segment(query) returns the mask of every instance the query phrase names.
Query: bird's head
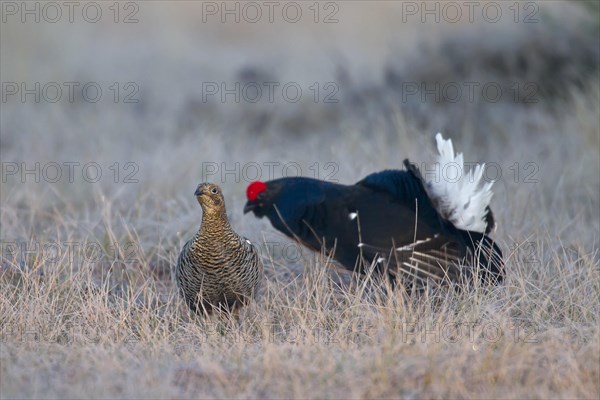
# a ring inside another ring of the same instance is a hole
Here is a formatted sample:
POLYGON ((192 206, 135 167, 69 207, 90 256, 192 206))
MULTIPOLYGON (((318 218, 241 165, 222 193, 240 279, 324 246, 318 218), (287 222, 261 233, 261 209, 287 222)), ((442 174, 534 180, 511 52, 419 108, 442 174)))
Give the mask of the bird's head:
POLYGON ((268 188, 266 183, 261 181, 254 181, 248 185, 246 190, 247 202, 244 208, 244 215, 250 211, 254 213, 256 217, 263 217, 270 206, 270 203, 268 197, 268 188))
POLYGON ((221 188, 218 185, 210 183, 201 183, 197 188, 194 194, 196 197, 204 212, 220 212, 224 210, 225 203, 221 188))

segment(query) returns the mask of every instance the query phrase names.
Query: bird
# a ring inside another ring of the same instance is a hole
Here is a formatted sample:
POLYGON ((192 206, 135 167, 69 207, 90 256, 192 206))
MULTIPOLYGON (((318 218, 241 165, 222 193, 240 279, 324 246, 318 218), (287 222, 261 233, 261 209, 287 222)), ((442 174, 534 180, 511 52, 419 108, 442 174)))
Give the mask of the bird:
POLYGON ((223 192, 218 185, 210 183, 200 183, 194 193, 202 209, 202 221, 198 231, 183 247, 179 255, 175 271, 176 282, 185 301, 191 310, 198 314, 210 315, 216 310, 227 310, 235 312, 255 296, 260 286, 263 275, 263 266, 256 248, 248 239, 237 234, 231 227, 227 217, 223 192))
POLYGON ((257 218, 267 217, 274 228, 315 251, 327 250, 336 261, 348 270, 366 274, 387 275, 395 283, 399 277, 413 284, 464 282, 465 277, 478 277, 481 282, 501 283, 504 275, 502 252, 490 235, 496 225, 490 206, 493 182, 483 181, 484 163, 466 172, 461 153, 455 154, 451 139, 445 140, 439 132, 436 136, 438 171, 454 168, 458 176, 444 178, 427 170, 425 180, 416 165, 405 159, 403 171, 390 169, 373 173, 354 184, 348 185, 305 177, 288 177, 271 180, 250 182, 246 190, 247 201, 244 207, 244 213, 252 212, 257 218))

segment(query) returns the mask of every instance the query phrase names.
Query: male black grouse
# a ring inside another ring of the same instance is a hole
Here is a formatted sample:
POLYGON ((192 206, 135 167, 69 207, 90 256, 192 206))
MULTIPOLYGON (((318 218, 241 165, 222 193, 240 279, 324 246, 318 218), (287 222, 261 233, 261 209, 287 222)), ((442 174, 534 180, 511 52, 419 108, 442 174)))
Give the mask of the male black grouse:
POLYGON ((449 171, 448 162, 457 173, 455 177, 434 176, 432 180, 425 180, 416 166, 405 160, 406 170, 387 170, 369 175, 354 185, 344 185, 302 177, 283 178, 265 182, 252 182, 247 189, 247 201, 243 213, 252 211, 257 218, 267 217, 276 229, 318 251, 324 246, 328 250, 334 250, 333 257, 346 268, 364 273, 371 268, 378 272, 388 272, 394 280, 399 273, 423 283, 428 280, 439 282, 458 281, 463 277, 472 277, 475 272, 482 281, 500 282, 503 276, 502 252, 488 235, 496 225, 489 205, 492 195, 491 189, 493 182, 486 183, 482 181, 484 165, 478 165, 468 173, 464 170, 462 153, 455 156, 451 140, 445 140, 439 132, 436 137, 439 154, 437 171, 449 171))

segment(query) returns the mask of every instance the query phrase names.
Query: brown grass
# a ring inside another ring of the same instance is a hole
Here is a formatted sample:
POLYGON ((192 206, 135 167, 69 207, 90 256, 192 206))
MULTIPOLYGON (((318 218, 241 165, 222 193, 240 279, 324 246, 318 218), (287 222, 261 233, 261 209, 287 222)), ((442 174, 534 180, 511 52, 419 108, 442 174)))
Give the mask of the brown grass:
POLYGON ((278 277, 278 266, 268 263, 268 278, 263 296, 236 320, 220 315, 204 321, 188 314, 170 281, 148 267, 113 265, 100 281, 94 277, 97 267, 85 263, 75 272, 67 262, 53 266, 35 262, 17 272, 17 266, 5 266, 2 276, 2 397, 178 397, 191 398, 220 397, 369 398, 378 397, 593 398, 598 392, 598 295, 600 291, 597 255, 560 248, 549 252, 535 266, 522 263, 515 253, 508 255, 508 281, 500 287, 461 292, 432 289, 422 296, 398 290, 387 296, 372 282, 363 282, 341 289, 327 273, 322 258, 291 281, 278 277), (117 280, 109 276, 122 274, 117 280))

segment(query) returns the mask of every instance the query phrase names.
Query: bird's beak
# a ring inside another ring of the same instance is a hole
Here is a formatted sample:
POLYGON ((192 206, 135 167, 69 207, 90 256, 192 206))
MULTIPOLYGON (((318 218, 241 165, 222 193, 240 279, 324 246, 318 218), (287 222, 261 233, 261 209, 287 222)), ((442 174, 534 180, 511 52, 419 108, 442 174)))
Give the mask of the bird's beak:
POLYGON ((254 209, 257 205, 256 203, 249 201, 248 201, 244 207, 243 211, 244 213, 245 214, 249 212, 254 210, 254 209))
POLYGON ((201 195, 202 193, 202 191, 200 187, 198 187, 194 193, 195 196, 197 197, 201 195))

